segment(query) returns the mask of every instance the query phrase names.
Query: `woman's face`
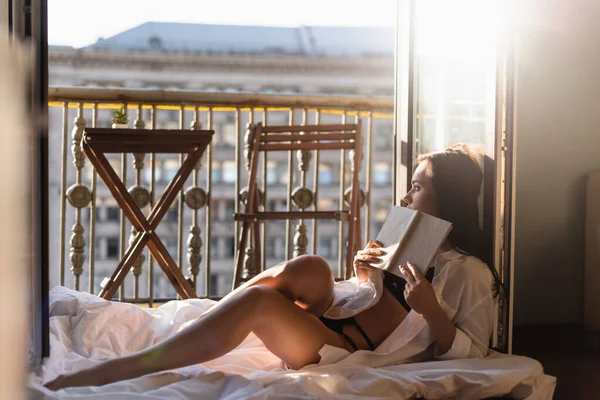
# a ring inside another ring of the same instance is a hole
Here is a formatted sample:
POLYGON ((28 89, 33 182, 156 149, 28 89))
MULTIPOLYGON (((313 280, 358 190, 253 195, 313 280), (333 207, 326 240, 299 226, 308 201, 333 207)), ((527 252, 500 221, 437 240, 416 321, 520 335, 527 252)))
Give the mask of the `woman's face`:
POLYGON ((434 216, 438 216, 437 207, 437 203, 431 180, 431 170, 429 161, 425 160, 418 165, 413 175, 411 185, 411 190, 406 194, 402 200, 402 205, 410 209, 418 210, 427 214, 434 216))

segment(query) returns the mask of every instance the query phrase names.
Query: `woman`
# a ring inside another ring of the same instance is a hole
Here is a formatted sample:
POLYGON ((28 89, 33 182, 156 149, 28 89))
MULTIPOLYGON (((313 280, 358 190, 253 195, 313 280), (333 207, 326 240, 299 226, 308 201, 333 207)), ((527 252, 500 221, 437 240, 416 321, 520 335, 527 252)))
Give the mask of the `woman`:
MULTIPOLYGON (((95 386, 133 378, 152 373, 200 363, 217 358, 234 349, 252 332, 262 340, 266 347, 292 369, 298 369, 310 364, 352 360, 375 366, 426 358, 433 349, 437 358, 481 357, 485 355, 492 329, 493 287, 498 281, 494 269, 479 261, 484 258, 478 221, 477 199, 482 179, 482 172, 466 146, 456 145, 443 152, 426 154, 417 159, 411 189, 403 199, 404 206, 453 222, 453 229, 435 259, 433 285, 410 264, 400 269, 406 282, 395 281, 390 275, 385 277, 383 294, 377 303, 354 317, 336 321, 320 319, 333 302, 334 282, 330 267, 318 256, 302 256, 268 269, 228 295, 203 314, 201 318, 172 337, 141 352, 105 362, 95 367, 68 375, 62 375, 45 385, 54 390, 70 386, 95 386)), ((372 242, 355 256, 354 265, 359 283, 383 275, 383 271, 372 267, 383 253, 378 243, 372 242)))

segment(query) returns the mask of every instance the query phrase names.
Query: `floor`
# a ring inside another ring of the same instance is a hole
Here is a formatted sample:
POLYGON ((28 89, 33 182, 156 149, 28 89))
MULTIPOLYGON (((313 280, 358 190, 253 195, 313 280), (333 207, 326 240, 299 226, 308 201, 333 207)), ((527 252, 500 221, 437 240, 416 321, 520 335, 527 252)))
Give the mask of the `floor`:
POLYGON ((597 334, 595 337, 585 333, 581 327, 570 325, 556 325, 538 326, 520 326, 514 328, 513 345, 513 353, 534 358, 541 362, 547 374, 557 377, 557 384, 554 399, 600 399, 600 348, 597 334))

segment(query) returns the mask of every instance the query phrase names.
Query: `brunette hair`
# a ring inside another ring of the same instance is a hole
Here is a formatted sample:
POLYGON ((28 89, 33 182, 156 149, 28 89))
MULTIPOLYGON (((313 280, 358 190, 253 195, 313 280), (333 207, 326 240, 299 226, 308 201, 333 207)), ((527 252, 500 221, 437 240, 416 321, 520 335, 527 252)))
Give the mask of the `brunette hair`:
POLYGON ((484 236, 479 224, 479 218, 478 199, 483 179, 483 173, 476 158, 474 151, 464 144, 456 144, 443 151, 433 152, 421 155, 415 160, 415 167, 423 162, 427 161, 431 176, 432 187, 436 197, 438 217, 452 223, 453 227, 448 237, 450 245, 459 252, 475 256, 484 262, 492 274, 494 281, 494 291, 496 295, 503 286, 493 265, 492 254, 485 245, 484 236))

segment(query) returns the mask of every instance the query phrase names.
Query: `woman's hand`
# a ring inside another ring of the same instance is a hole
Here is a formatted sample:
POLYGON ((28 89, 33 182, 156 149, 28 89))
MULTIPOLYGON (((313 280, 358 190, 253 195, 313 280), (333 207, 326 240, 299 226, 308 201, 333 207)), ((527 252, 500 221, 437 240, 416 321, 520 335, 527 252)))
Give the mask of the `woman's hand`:
POLYGON ((413 310, 423 316, 432 331, 438 346, 437 350, 440 354, 444 354, 450 350, 454 342, 457 330, 446 314, 443 310, 438 301, 432 286, 422 275, 418 269, 411 263, 407 263, 407 266, 400 266, 400 272, 407 281, 405 288, 404 295, 407 302, 413 310))
POLYGON ((436 314, 439 310, 440 306, 432 286, 430 282, 425 279, 417 268, 410 262, 405 266, 401 266, 400 271, 406 282, 404 293, 405 300, 414 311, 425 317, 436 314))
POLYGON ((387 253, 379 248, 384 247, 379 241, 369 241, 365 249, 358 251, 353 263, 356 276, 358 277, 359 283, 367 282, 371 274, 376 269, 369 263, 378 263, 382 261, 379 257, 384 255, 387 253))

